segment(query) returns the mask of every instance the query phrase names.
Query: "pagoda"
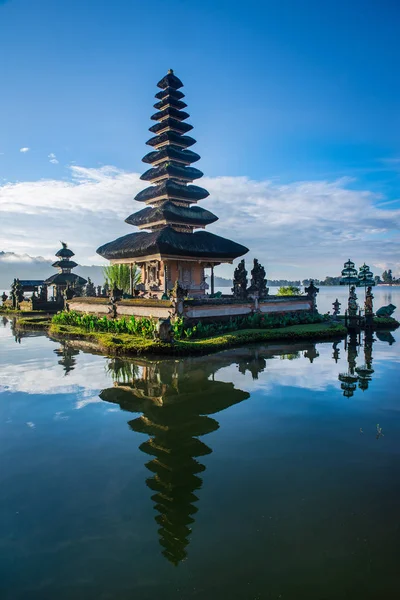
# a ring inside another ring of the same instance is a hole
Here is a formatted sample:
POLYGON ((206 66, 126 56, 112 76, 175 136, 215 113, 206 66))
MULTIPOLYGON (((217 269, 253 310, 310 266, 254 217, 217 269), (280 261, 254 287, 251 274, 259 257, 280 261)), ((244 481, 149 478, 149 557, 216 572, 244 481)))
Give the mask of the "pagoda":
POLYGON ((77 290, 87 283, 87 280, 76 274, 72 273, 72 269, 78 266, 76 262, 70 259, 74 256, 74 252, 70 250, 65 242, 61 242, 63 247, 56 253, 57 261, 52 264, 53 268, 58 268, 59 272, 45 280, 45 285, 53 287, 55 292, 53 296, 57 297, 62 296, 63 293, 68 286, 77 290))
MULTIPOLYGON (((152 184, 137 194, 135 200, 144 203, 146 207, 125 219, 128 224, 137 226, 140 231, 123 236, 98 248, 97 253, 114 264, 129 264, 133 274, 133 264, 141 268, 141 284, 148 293, 159 298, 172 289, 176 281, 193 296, 204 295, 208 286, 205 281, 205 268, 211 268, 211 292, 214 293, 214 267, 222 263, 229 263, 248 252, 247 248, 237 243, 204 230, 206 226, 219 220, 212 212, 197 206, 197 202, 210 196, 207 190, 192 183, 202 177, 203 173, 191 165, 199 160, 200 156, 188 148, 195 144, 195 140, 186 134, 194 127, 185 121, 190 115, 183 110, 187 105, 183 101, 184 95, 180 90, 184 85, 171 69, 157 84, 161 91, 156 94, 157 103, 153 105, 157 111, 150 119, 157 122, 149 130, 155 135, 146 142, 152 149, 142 160, 151 167, 140 178, 152 184)), ((131 295, 134 288, 131 283, 131 295)))

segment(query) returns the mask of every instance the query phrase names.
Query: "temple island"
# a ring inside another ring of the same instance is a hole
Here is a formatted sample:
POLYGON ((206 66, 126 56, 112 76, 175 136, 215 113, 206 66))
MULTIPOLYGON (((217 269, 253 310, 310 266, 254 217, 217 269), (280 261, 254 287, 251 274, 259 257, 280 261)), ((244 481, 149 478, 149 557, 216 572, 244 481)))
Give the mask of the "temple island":
MULTIPOLYGON (((109 271, 124 272, 123 289, 118 289, 116 280, 96 289, 92 283, 72 273, 77 264, 72 259, 74 254, 65 243, 57 253, 57 260, 53 265, 59 272, 42 282, 40 293, 32 298, 31 307, 54 312, 61 311, 52 318, 50 333, 75 339, 90 338, 88 343, 108 353, 135 354, 144 352, 169 353, 204 353, 234 345, 277 339, 328 339, 346 336, 347 330, 374 329, 399 325, 391 316, 395 307, 382 307, 374 316, 372 300, 373 275, 365 264, 358 273, 350 259, 344 266, 342 282, 349 286, 349 303, 344 322, 340 317, 340 302, 333 302, 333 315, 319 315, 317 307, 318 289, 311 280, 303 293, 296 291, 291 295, 270 295, 264 267, 255 258, 249 274, 243 258, 237 263, 234 272, 232 294, 215 293, 214 268, 222 264, 231 264, 249 251, 245 246, 207 230, 219 217, 197 203, 208 198, 208 190, 192 183, 202 178, 203 172, 192 166, 201 158, 192 148, 196 142, 188 133, 194 128, 188 122, 182 82, 171 69, 159 82, 150 131, 153 135, 146 143, 151 149, 142 160, 149 167, 140 178, 150 184, 134 197, 145 207, 127 217, 126 222, 138 230, 101 245, 96 252, 111 263, 109 271), (364 311, 359 307, 353 283, 366 288, 364 311), (47 285, 54 288, 52 306, 47 305, 47 285)), ((17 282, 12 292, 12 308, 20 308, 21 285, 17 282)))
MULTIPOLYGON (((184 95, 180 90, 184 85, 171 69, 157 84, 161 91, 156 94, 155 112, 150 118, 156 122, 149 130, 155 135, 146 142, 153 149, 143 157, 143 162, 151 166, 140 178, 152 184, 137 194, 135 200, 144 204, 145 208, 127 217, 126 223, 138 227, 139 231, 121 237, 98 248, 97 252, 113 264, 129 264, 132 271, 134 264, 141 268, 141 289, 156 298, 166 297, 177 281, 193 297, 203 296, 208 288, 204 270, 210 269, 211 294, 214 294, 214 267, 223 263, 229 263, 248 252, 247 248, 235 242, 206 231, 205 227, 218 220, 218 216, 196 204, 210 195, 207 190, 192 183, 204 176, 201 171, 191 166, 199 160, 200 156, 190 149, 197 141, 186 134, 194 128, 186 122, 190 115, 182 109, 188 107, 183 100, 184 95)), ((130 292, 133 296, 133 278, 130 292)))

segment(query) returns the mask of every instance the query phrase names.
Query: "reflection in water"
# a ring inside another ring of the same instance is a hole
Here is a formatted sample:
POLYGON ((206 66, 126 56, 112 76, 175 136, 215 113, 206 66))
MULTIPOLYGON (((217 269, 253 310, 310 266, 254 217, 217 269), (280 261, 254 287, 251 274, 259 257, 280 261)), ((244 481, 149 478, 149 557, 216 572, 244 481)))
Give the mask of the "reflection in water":
POLYGON ((55 349, 54 352, 61 359, 57 362, 63 367, 65 374, 64 372, 65 377, 71 371, 75 368, 76 362, 75 356, 79 355, 79 350, 74 348, 69 342, 65 341, 61 343, 60 348, 55 349))
MULTIPOLYGON (((367 331, 362 334, 364 339, 358 337, 354 334, 350 335, 345 341, 345 350, 347 350, 347 355, 348 369, 346 373, 340 373, 338 378, 341 383, 341 387, 343 390, 343 395, 347 397, 352 397, 357 388, 357 382, 360 389, 364 391, 368 389, 374 370, 372 367, 373 356, 372 358, 372 351, 374 339, 371 332, 367 331), (357 360, 361 346, 363 347, 364 363, 357 367, 357 360)), ((382 341, 387 341, 390 345, 394 343, 395 339, 390 332, 381 332, 376 335, 382 341)))
MULTIPOLYGON (((130 421, 129 425, 132 430, 150 436, 140 447, 141 451, 153 458, 145 465, 152 474, 145 482, 154 493, 152 497, 158 515, 154 518, 159 526, 158 532, 163 555, 175 565, 186 558, 190 535, 194 517, 198 509, 195 505, 199 497, 194 493, 203 485, 199 474, 206 469, 197 458, 211 453, 212 449, 198 438, 219 429, 218 421, 210 416, 248 398, 248 393, 234 388, 233 384, 214 380, 214 373, 221 365, 214 368, 209 360, 187 366, 181 361, 168 361, 156 362, 144 361, 134 363, 118 359, 110 361, 108 367, 113 373, 114 387, 103 390, 100 395, 103 400, 119 404, 124 411, 143 413, 139 417, 130 421)), ((247 365, 241 364, 242 371, 248 367, 254 377, 265 368, 265 359, 253 359, 247 365)))

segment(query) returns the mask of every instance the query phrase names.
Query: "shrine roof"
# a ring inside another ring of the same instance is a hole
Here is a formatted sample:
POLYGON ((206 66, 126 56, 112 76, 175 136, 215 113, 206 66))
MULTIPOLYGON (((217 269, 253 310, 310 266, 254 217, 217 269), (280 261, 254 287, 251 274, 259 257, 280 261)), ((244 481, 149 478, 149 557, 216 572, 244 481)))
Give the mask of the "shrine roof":
POLYGON ((149 139, 146 143, 146 145, 153 146, 169 142, 169 143, 178 145, 186 148, 195 144, 196 140, 190 136, 180 135, 179 133, 172 131, 166 131, 158 135, 153 137, 149 139))
POLYGON ((204 175, 201 171, 193 167, 189 167, 181 166, 179 164, 165 163, 157 167, 152 168, 143 173, 140 178, 141 180, 150 181, 160 178, 167 175, 172 178, 180 180, 191 180, 200 178, 204 175))
POLYGON ((183 83, 181 81, 174 73, 172 69, 170 69, 166 75, 157 83, 157 87, 161 88, 162 89, 171 88, 174 90, 176 90, 182 87, 183 87, 183 83))
POLYGON ((74 252, 67 247, 66 244, 54 255, 61 258, 69 258, 73 256, 74 256, 74 252))
POLYGON ((185 97, 185 96, 182 92, 171 87, 168 87, 155 94, 155 98, 162 100, 163 99, 167 97, 169 97, 177 99, 181 99, 185 97))
POLYGON ((74 283, 80 285, 85 285, 87 282, 87 280, 74 273, 57 273, 46 279, 44 283, 48 285, 64 285, 70 283, 74 283))
POLYGON ((161 221, 165 221, 182 224, 204 226, 212 223, 218 220, 218 217, 211 212, 198 206, 190 207, 186 207, 178 206, 172 202, 168 201, 157 207, 148 207, 129 216, 125 221, 126 223, 137 226, 140 226, 161 221))
POLYGON ((234 259, 248 252, 247 248, 237 243, 206 231, 200 231, 192 233, 177 232, 172 228, 167 226, 157 231, 132 233, 119 238, 98 248, 97 253, 108 260, 117 259, 132 258, 149 255, 158 254, 177 256, 186 256, 213 260, 224 259, 234 259))
POLYGON ((193 126, 189 124, 171 117, 169 117, 158 123, 149 128, 149 131, 156 134, 163 131, 166 128, 174 130, 180 133, 185 133, 193 129, 193 126))
POLYGON ((202 158, 198 154, 190 150, 183 150, 179 148, 172 146, 163 146, 160 150, 156 150, 149 153, 144 156, 142 162, 151 164, 158 161, 165 160, 175 160, 184 163, 188 164, 196 162, 202 158))
POLYGON ((72 269, 79 265, 75 261, 65 260, 65 259, 63 260, 57 261, 52 264, 53 267, 58 268, 63 268, 72 269))
POLYGON ((205 189, 199 186, 193 185, 185 185, 169 179, 167 179, 157 185, 146 188, 137 194, 134 199, 137 201, 149 201, 164 196, 172 197, 188 201, 196 202, 209 196, 209 192, 205 189))

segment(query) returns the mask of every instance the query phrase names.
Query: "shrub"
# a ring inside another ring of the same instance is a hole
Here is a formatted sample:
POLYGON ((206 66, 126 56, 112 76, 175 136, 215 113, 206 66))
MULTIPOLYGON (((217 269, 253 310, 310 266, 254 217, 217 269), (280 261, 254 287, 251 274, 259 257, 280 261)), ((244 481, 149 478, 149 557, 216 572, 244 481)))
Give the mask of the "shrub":
POLYGON ((132 316, 128 318, 124 317, 112 320, 104 316, 100 317, 88 314, 82 314, 76 311, 68 312, 64 311, 58 313, 53 317, 52 322, 56 324, 74 326, 93 332, 122 333, 127 333, 141 337, 149 338, 154 337, 157 327, 157 320, 145 317, 141 318, 136 318, 132 316))

